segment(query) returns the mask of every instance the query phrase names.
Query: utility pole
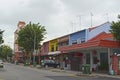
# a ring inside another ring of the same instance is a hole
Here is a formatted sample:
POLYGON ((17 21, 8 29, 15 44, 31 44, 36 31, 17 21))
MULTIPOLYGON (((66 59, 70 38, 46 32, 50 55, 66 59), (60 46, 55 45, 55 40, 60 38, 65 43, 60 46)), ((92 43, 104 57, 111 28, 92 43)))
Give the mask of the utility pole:
POLYGON ((72 28, 71 32, 74 32, 74 24, 75 23, 71 22, 71 26, 72 28))
POLYGON ((80 30, 81 30, 82 26, 81 19, 83 15, 79 15, 76 17, 78 17, 80 30))
POLYGON ((36 63, 35 60, 36 48, 35 50, 36 42, 36 32, 34 30, 34 45, 33 58, 33 65, 35 68, 36 63))
POLYGON ((109 22, 109 16, 107 12, 106 14, 107 22, 109 22))
POLYGON ((93 26, 92 23, 92 18, 93 14, 91 13, 90 12, 91 18, 91 28, 93 26))

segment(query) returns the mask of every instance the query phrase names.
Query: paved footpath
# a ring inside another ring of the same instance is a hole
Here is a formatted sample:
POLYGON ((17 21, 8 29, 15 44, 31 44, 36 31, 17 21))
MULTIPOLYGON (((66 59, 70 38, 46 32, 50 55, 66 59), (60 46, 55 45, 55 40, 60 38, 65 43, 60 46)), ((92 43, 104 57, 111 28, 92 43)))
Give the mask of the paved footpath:
MULTIPOLYGON (((81 73, 83 72, 75 71, 67 70, 63 70, 55 68, 46 68, 48 69, 36 67, 30 66, 32 68, 36 68, 40 69, 49 70, 53 72, 59 72, 66 73, 73 76, 92 76, 105 77, 112 78, 116 78, 120 79, 120 75, 112 75, 99 73, 93 73, 89 75, 85 75, 81 73)), ((19 64, 22 66, 23 66, 23 64, 19 64)))
POLYGON ((119 78, 120 80, 120 75, 112 75, 99 73, 93 73, 89 75, 83 74, 81 73, 83 72, 76 71, 66 70, 54 69, 50 69, 51 71, 56 72, 61 72, 68 73, 78 76, 95 76, 104 77, 115 78, 119 78))

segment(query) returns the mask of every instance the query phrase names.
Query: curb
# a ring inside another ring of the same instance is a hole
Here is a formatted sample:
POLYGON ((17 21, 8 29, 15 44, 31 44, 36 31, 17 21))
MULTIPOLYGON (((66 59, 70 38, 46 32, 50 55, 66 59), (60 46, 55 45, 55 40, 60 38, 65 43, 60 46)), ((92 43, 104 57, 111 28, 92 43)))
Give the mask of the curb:
POLYGON ((67 73, 65 70, 50 70, 53 72, 62 72, 67 73))
POLYGON ((115 78, 116 78, 120 79, 120 78, 119 74, 118 76, 112 75, 100 74, 95 73, 97 74, 93 73, 94 74, 82 74, 82 72, 74 72, 63 70, 51 69, 52 72, 57 72, 70 73, 68 74, 72 73, 74 75, 82 77, 92 77, 90 78, 102 77, 115 78))
POLYGON ((105 75, 99 74, 92 74, 96 76, 102 77, 115 78, 120 79, 120 76, 119 75, 115 76, 117 75, 109 75, 103 74, 105 75))
MULTIPOLYGON (((66 73, 72 74, 79 77, 90 77, 88 78, 92 77, 90 78, 94 77, 92 78, 98 77, 102 77, 115 78, 120 79, 120 75, 114 75, 100 74, 95 73, 89 74, 82 74, 82 72, 74 72, 65 70, 55 69, 47 68, 47 69, 40 67, 35 67, 29 66, 27 67, 33 68, 47 70, 49 70, 53 72, 59 72, 63 73, 61 72, 66 73)), ((20 66, 25 66, 23 65, 22 65, 20 66)), ((2 80, 4 79, 0 79, 1 80, 2 80)))

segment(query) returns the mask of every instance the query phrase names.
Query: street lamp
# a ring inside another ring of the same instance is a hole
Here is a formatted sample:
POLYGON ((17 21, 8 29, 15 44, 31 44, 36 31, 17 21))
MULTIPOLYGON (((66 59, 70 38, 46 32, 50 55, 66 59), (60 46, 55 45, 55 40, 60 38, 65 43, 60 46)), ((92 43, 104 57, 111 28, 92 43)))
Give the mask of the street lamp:
POLYGON ((33 64, 35 67, 36 62, 35 64, 35 56, 36 52, 35 48, 36 42, 36 32, 34 30, 34 46, 33 57, 33 64))

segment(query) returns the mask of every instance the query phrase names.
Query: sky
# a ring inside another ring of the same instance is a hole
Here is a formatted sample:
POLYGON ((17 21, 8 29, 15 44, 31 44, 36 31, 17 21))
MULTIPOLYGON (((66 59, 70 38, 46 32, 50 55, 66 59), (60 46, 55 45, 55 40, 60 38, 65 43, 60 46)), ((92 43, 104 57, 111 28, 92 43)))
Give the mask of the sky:
POLYGON ((117 15, 120 14, 120 9, 119 4, 120 6, 120 0, 0 0, 0 29, 5 31, 3 35, 4 40, 4 44, 8 45, 12 48, 14 48, 14 33, 17 28, 17 25, 19 21, 25 21, 27 25, 30 21, 33 23, 39 23, 45 27, 47 31, 47 34, 44 36, 46 37, 44 41, 46 41, 62 36, 70 33, 91 27, 97 26, 108 21, 112 22, 113 21, 117 21, 117 15))

